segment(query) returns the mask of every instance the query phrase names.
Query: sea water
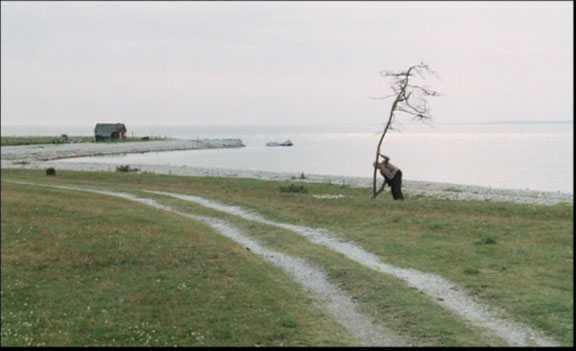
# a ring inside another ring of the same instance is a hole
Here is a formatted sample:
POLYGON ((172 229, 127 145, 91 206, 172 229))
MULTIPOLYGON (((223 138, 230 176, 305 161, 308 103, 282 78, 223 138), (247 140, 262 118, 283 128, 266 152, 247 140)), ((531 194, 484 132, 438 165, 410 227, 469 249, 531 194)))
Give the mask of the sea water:
MULTIPOLYGON (((381 151, 390 157, 390 162, 402 169, 404 179, 483 186, 507 189, 525 189, 573 193, 573 121, 551 123, 433 124, 405 124, 389 131, 382 144, 381 151)), ((328 175, 372 177, 377 145, 384 125, 350 124, 321 126, 128 126, 128 135, 192 139, 215 138, 240 138, 246 147, 234 149, 216 149, 161 152, 69 159, 65 162, 97 162, 119 164, 142 164, 202 167, 328 175), (271 141, 280 142, 291 139, 293 147, 270 147, 265 144, 271 141)), ((18 127, 4 126, 1 135, 91 135, 94 127, 18 127)))

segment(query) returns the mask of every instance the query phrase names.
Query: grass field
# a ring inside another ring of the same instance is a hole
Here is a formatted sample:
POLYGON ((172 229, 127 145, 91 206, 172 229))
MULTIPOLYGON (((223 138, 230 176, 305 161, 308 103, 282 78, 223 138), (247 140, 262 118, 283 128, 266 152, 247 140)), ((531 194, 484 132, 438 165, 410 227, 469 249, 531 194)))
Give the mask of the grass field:
MULTIPOLYGON (((44 345, 49 346, 255 346, 338 346, 351 344, 350 336, 315 305, 309 295, 281 271, 200 223, 172 214, 103 195, 13 184, 2 182, 2 346, 44 345)), ((392 328, 407 333, 416 345, 453 346, 485 346, 502 344, 499 340, 489 339, 401 281, 359 265, 334 252, 289 233, 175 199, 140 192, 144 189, 191 194, 251 209, 274 221, 324 228, 358 244, 393 265, 435 273, 461 285, 483 302, 503 309, 518 321, 543 331, 564 345, 573 345, 573 205, 540 206, 472 201, 451 201, 417 197, 394 203, 387 194, 371 201, 369 190, 326 184, 304 184, 305 194, 280 191, 291 183, 244 179, 200 178, 123 173, 57 171, 56 177, 47 177, 43 171, 2 169, 2 179, 25 180, 41 183, 87 185, 148 196, 185 212, 226 219, 273 249, 306 259, 326 272, 332 281, 352 296, 364 312, 392 328), (344 195, 334 199, 317 199, 313 195, 344 195)))

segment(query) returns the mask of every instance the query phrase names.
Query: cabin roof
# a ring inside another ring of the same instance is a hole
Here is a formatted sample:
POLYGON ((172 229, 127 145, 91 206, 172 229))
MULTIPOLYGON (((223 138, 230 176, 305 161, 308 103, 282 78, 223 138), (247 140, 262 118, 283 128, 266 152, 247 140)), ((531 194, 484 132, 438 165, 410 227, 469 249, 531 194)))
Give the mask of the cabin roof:
POLYGON ((94 130, 96 135, 99 136, 105 136, 107 137, 112 135, 112 133, 117 132, 126 132, 126 128, 124 124, 122 123, 98 123, 95 128, 94 130))

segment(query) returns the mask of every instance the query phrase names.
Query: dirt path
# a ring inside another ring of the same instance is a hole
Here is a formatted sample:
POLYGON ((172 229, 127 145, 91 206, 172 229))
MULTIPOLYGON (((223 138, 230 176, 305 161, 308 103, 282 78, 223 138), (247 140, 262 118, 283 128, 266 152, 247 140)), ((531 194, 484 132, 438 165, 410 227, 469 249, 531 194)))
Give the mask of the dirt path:
POLYGON ((358 346, 410 346, 408 338, 394 332, 388 328, 377 323, 369 317, 361 313, 358 307, 348 295, 327 280, 326 275, 320 270, 312 266, 305 260, 278 252, 266 247, 239 230, 224 220, 184 213, 151 199, 143 198, 129 194, 75 186, 55 185, 48 185, 17 181, 5 181, 12 183, 94 193, 122 198, 128 200, 180 215, 205 224, 219 233, 248 248, 255 254, 282 269, 297 282, 307 290, 312 293, 319 305, 349 332, 356 341, 358 346))
MULTIPOLYGON (((196 196, 165 192, 143 190, 149 193, 177 198, 248 220, 285 229, 307 238, 311 242, 324 246, 343 254, 351 260, 375 270, 395 277, 428 296, 431 300, 459 317, 465 322, 477 327, 489 334, 504 339, 512 346, 559 346, 557 342, 545 336, 538 331, 514 321, 503 311, 499 311, 472 298, 458 285, 438 275, 411 269, 401 268, 382 262, 379 257, 350 242, 341 241, 336 235, 324 229, 301 226, 271 221, 252 211, 236 206, 230 206, 196 196)), ((223 220, 184 213, 150 199, 138 197, 130 194, 73 186, 46 185, 16 181, 9 181, 18 184, 45 186, 62 189, 88 192, 124 198, 162 210, 172 212, 206 224, 225 236, 250 249, 256 254, 286 271, 292 278, 314 294, 321 305, 354 336, 360 345, 399 346, 409 345, 407 339, 382 326, 378 326, 368 317, 361 314, 350 298, 343 292, 326 280, 324 273, 313 267, 304 260, 278 252, 266 247, 223 220)))
POLYGON ((464 291, 464 289, 442 277, 435 274, 427 273, 412 269, 405 269, 381 262, 379 257, 350 242, 344 242, 340 240, 333 234, 323 229, 307 227, 275 222, 268 220, 258 214, 240 207, 226 205, 199 197, 159 191, 147 191, 151 193, 168 196, 191 202, 252 221, 274 226, 289 230, 308 239, 312 242, 329 248, 346 256, 352 260, 375 270, 398 278, 430 297, 432 301, 460 317, 465 321, 505 340, 512 346, 558 346, 557 342, 546 337, 534 329, 515 322, 502 311, 497 311, 491 307, 476 301, 464 291))

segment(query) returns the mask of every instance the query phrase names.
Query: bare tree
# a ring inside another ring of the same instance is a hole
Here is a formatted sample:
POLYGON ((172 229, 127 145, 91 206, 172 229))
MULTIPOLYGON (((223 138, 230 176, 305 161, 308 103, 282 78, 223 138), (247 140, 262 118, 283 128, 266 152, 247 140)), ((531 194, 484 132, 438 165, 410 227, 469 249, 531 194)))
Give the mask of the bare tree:
MULTIPOLYGON (((387 123, 379 141, 376 151, 376 162, 379 162, 379 155, 381 146, 388 129, 392 128, 397 113, 407 114, 414 120, 425 122, 431 121, 430 108, 426 99, 430 96, 439 96, 439 93, 421 84, 426 80, 426 75, 438 76, 427 64, 421 63, 410 67, 405 71, 400 72, 384 71, 379 74, 392 80, 390 84, 393 94, 379 98, 377 99, 383 99, 396 97, 392 105, 387 123), (418 78, 421 78, 420 84, 418 78)), ((374 167, 373 180, 373 199, 384 190, 385 182, 378 191, 377 188, 377 169, 374 167)))

